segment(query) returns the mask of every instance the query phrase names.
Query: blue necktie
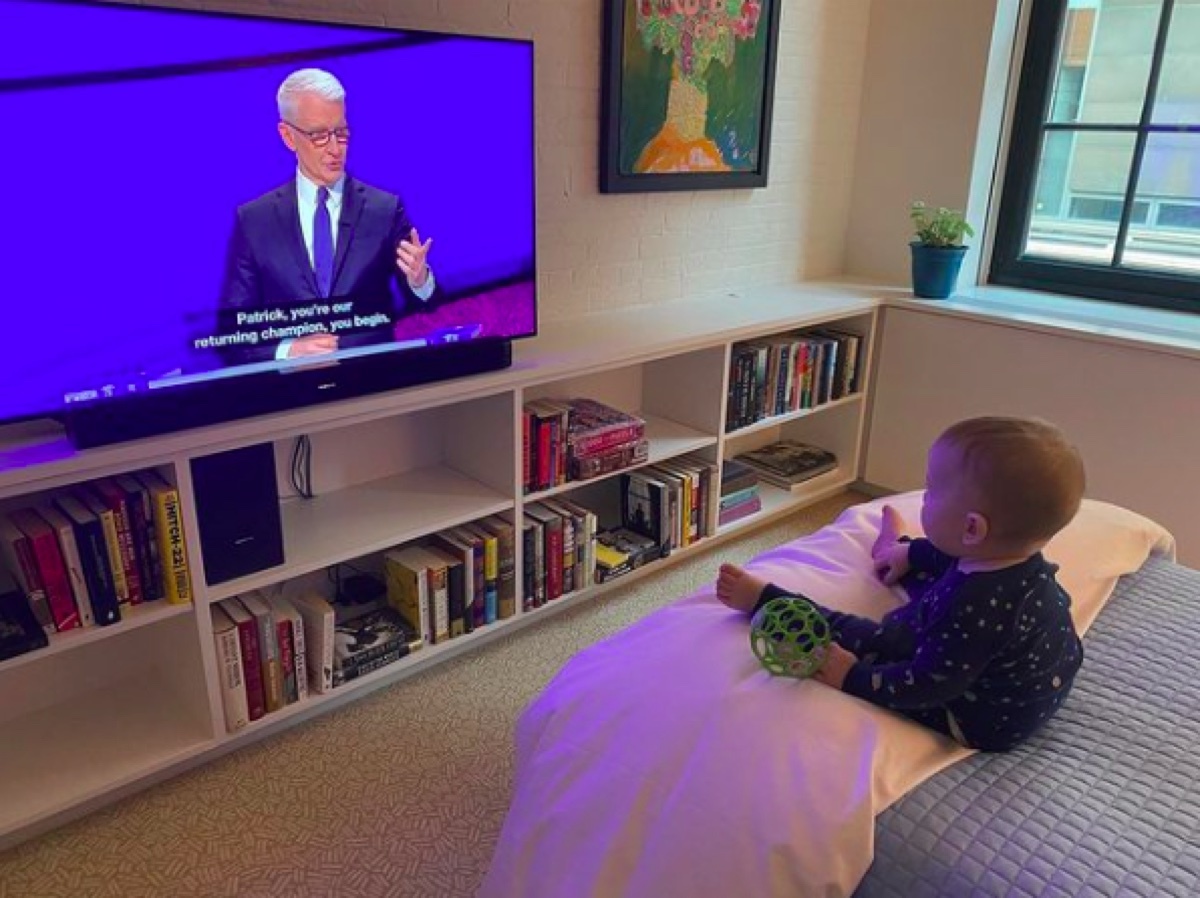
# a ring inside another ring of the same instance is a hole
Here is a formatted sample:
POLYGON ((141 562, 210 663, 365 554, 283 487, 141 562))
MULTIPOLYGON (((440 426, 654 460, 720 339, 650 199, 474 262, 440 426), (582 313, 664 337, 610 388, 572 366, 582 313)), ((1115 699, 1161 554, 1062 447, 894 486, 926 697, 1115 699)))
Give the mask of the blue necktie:
POLYGON ((331 219, 327 204, 329 193, 327 187, 320 187, 317 194, 317 205, 314 216, 313 237, 313 249, 314 269, 320 294, 325 297, 330 295, 332 285, 334 253, 331 219))

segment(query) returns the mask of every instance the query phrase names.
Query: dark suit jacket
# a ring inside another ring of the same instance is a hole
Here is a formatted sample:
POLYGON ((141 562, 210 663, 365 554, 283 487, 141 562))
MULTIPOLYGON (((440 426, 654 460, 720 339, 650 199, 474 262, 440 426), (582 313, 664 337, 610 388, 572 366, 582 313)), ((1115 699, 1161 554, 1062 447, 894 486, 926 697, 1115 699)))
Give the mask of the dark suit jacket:
MULTIPOLYGON (((353 302, 353 314, 362 317, 383 311, 394 321, 409 305, 419 303, 394 263, 397 244, 410 234, 411 226, 400 198, 347 176, 344 183, 343 203, 335 241, 334 279, 330 297, 321 297, 301 232, 295 179, 238 208, 221 296, 220 333, 286 326, 289 322, 270 322, 237 326, 235 312, 286 308, 320 303, 353 302)), ((280 340, 271 340, 254 345, 240 345, 221 351, 227 365, 273 359, 280 340)), ((341 348, 391 341, 391 323, 366 330, 339 333, 341 348)))

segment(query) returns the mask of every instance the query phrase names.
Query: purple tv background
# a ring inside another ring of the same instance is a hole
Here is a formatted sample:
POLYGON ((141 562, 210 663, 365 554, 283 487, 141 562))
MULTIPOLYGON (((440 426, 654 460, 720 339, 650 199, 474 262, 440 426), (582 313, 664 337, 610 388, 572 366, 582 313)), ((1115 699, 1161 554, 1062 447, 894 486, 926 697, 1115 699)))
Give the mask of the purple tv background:
POLYGON ((295 159, 278 138, 275 95, 281 81, 294 69, 314 65, 334 72, 347 88, 348 173, 372 185, 400 195, 421 236, 435 240, 429 259, 442 291, 462 299, 398 323, 398 335, 409 339, 448 325, 477 324, 480 337, 519 337, 535 333, 532 46, 526 43, 420 33, 411 47, 373 47, 407 37, 401 32, 123 7, 0 0, 0 119, 7 127, 8 174, 2 196, 3 318, 8 347, 0 357, 0 419, 54 413, 68 392, 144 383, 175 372, 196 373, 222 367, 215 354, 190 348, 194 339, 212 334, 234 209, 295 177, 295 159))

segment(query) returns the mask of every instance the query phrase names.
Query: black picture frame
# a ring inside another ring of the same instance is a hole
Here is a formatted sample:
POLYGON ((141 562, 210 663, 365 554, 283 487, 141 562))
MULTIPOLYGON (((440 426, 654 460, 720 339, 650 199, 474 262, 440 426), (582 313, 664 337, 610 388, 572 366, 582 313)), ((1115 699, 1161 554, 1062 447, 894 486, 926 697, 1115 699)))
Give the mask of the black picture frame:
MULTIPOLYGON (((628 163, 622 164, 622 152, 628 154, 632 140, 623 145, 623 112, 627 110, 625 74, 626 29, 641 0, 605 0, 599 175, 601 193, 622 193, 761 188, 767 186, 782 0, 756 0, 760 10, 755 40, 761 40, 762 61, 754 64, 761 72, 761 91, 753 166, 724 171, 631 172, 628 163)), ((669 0, 678 7, 685 9, 703 9, 711 0, 669 0)), ((707 80, 711 83, 714 69, 722 64, 714 61, 708 68, 707 80)), ((658 101, 670 108, 670 99, 659 97, 658 101)), ((724 162, 725 152, 709 140, 720 153, 724 162)), ((655 59, 660 71, 665 59, 655 59)), ((663 0, 650 0, 656 5, 663 0)))

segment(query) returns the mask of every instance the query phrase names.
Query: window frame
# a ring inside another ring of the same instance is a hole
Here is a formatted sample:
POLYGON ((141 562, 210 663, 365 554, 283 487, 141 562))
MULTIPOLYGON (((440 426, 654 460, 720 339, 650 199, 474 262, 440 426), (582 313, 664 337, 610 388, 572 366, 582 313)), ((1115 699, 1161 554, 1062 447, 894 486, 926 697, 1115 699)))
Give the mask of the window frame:
MULTIPOLYGON (((1130 133, 1135 135, 1132 170, 1126 185, 1117 235, 1118 254, 1124 249, 1137 193, 1137 182, 1149 134, 1180 131, 1180 127, 1151 126, 1150 117, 1158 87, 1175 0, 1164 0, 1140 121, 1127 126, 1113 127, 1080 123, 1048 128, 1049 107, 1055 85, 1060 38, 1067 19, 1068 0, 1032 0, 1022 66, 1012 123, 988 276, 991 284, 1075 295, 1147 306, 1200 313, 1200 278, 1176 273, 1044 259, 1022 257, 1037 187, 1038 165, 1045 136, 1055 131, 1130 133)), ((1200 133, 1199 124, 1188 127, 1188 133, 1200 133)))

